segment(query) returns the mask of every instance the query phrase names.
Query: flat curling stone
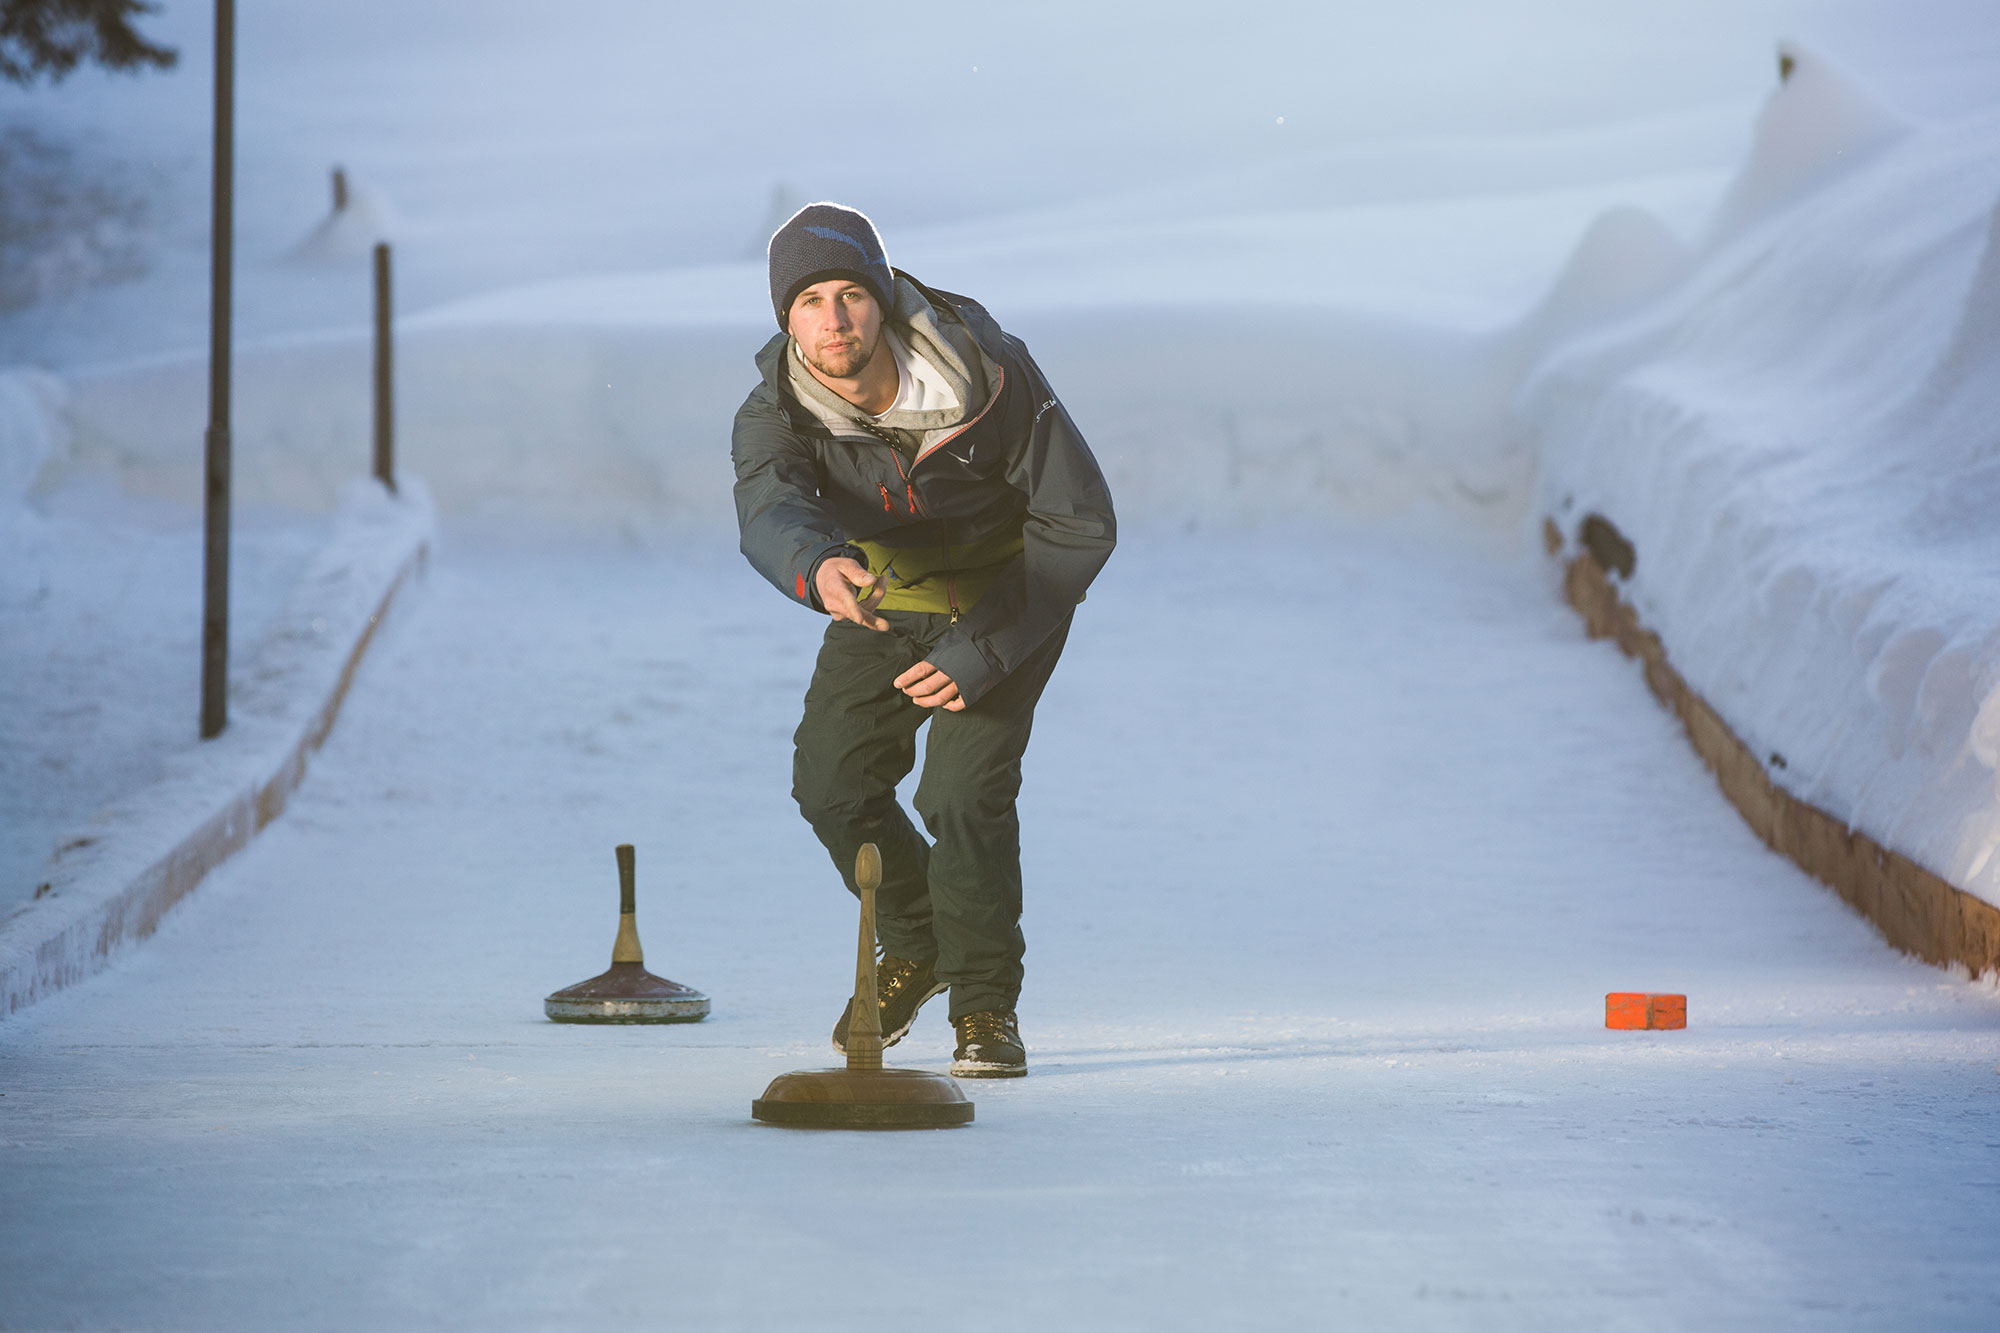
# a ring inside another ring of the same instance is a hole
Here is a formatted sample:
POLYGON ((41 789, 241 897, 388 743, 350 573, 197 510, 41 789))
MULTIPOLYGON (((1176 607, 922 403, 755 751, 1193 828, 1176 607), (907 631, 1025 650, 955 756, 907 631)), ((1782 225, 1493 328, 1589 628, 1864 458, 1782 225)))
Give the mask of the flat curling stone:
POLYGON ((647 972, 635 923, 635 869, 634 846, 622 843, 615 848, 621 887, 621 913, 610 968, 602 974, 553 993, 544 1000, 546 1017, 556 1022, 618 1024, 697 1022, 710 1013, 710 999, 699 991, 647 972))
POLYGON ((855 989, 850 1017, 846 1067, 784 1073, 772 1081, 761 1098, 752 1101, 751 1112, 754 1119, 779 1126, 830 1128, 941 1128, 971 1123, 975 1108, 950 1076, 922 1070, 883 1067, 879 1003, 875 982, 875 897, 881 881, 881 860, 875 843, 862 845, 856 860, 855 877, 860 893, 860 927, 855 989))

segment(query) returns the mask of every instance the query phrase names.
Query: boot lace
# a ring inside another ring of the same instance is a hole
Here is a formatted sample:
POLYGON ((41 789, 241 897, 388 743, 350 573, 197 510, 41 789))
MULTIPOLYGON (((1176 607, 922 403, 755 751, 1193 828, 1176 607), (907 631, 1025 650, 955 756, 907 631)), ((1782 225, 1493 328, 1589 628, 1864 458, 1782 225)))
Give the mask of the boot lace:
POLYGON ((876 982, 879 1003, 885 1007, 896 997, 911 986, 922 969, 922 965, 911 961, 883 954, 878 957, 876 982))
POLYGON ((1014 1015, 996 1011, 982 1011, 968 1014, 958 1020, 961 1043, 967 1046, 979 1045, 1018 1044, 1014 1015))

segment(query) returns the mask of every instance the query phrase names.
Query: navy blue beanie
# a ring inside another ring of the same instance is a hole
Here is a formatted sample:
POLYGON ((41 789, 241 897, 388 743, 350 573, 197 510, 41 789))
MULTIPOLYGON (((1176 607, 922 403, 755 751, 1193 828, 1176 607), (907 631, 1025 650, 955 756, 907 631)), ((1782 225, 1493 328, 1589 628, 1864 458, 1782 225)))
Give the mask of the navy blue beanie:
POLYGON ((786 331, 790 305, 801 290, 817 282, 835 278, 846 278, 867 287, 887 314, 892 308, 893 275, 880 239, 871 221, 859 211, 822 201, 802 208, 775 232, 768 245, 770 291, 779 328, 786 331))

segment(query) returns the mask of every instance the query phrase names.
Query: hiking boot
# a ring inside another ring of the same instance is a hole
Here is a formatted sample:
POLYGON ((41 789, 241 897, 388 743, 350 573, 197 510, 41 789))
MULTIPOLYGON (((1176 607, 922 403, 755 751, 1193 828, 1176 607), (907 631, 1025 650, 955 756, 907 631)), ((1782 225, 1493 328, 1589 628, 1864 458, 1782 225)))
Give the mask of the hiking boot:
POLYGON ((953 1076, 988 1078, 1024 1076, 1027 1071, 1024 1046, 1020 1036, 1016 1014, 1012 1011, 981 1011, 964 1015, 954 1020, 958 1042, 950 1072, 953 1076))
MULTIPOLYGON (((876 964, 876 983, 883 1047, 893 1046, 907 1033, 923 1004, 947 989, 946 984, 935 980, 933 961, 914 962, 884 954, 876 964)), ((836 1052, 844 1056, 852 1013, 852 999, 844 1007, 832 1034, 832 1045, 836 1052)))

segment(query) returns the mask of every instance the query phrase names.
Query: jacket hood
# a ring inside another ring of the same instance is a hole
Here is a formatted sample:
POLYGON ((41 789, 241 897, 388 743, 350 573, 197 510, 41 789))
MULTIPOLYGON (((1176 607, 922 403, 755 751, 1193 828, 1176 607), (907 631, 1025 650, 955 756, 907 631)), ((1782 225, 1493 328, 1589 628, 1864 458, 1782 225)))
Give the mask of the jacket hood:
MULTIPOLYGON (((868 415, 823 385, 806 366, 793 338, 783 333, 769 341, 755 358, 766 382, 798 403, 832 434, 880 439, 887 433, 918 450, 983 413, 1002 377, 997 357, 987 349, 957 309, 899 271, 895 275, 895 306, 884 326, 895 330, 912 355, 923 358, 952 387, 958 406, 934 410, 891 410, 878 418, 868 415)), ((990 329, 997 345, 998 328, 990 329)), ((886 345, 877 355, 889 355, 886 345)))

